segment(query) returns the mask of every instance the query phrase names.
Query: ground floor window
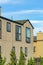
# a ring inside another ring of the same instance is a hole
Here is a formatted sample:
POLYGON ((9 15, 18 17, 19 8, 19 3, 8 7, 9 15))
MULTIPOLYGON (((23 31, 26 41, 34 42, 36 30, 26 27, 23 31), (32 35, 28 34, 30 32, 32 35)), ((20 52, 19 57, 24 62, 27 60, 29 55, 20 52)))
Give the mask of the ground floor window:
POLYGON ((1 45, 0 47, 0 55, 1 53, 1 45))

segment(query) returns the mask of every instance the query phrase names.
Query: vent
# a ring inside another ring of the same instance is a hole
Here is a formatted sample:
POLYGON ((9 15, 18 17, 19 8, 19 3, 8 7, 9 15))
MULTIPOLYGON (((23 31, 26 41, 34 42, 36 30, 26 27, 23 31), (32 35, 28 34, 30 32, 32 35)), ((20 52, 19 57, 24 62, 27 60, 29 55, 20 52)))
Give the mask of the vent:
POLYGON ((1 15, 1 5, 0 7, 0 17, 1 15))

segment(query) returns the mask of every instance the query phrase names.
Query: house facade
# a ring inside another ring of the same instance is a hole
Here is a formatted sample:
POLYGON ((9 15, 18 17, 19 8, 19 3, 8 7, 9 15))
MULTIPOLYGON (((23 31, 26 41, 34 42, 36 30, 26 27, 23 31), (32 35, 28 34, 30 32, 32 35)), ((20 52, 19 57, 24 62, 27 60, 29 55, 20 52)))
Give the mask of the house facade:
POLYGON ((41 31, 36 34, 38 35, 34 37, 34 45, 33 43, 34 49, 34 58, 38 59, 39 61, 40 59, 40 55, 43 59, 43 31, 42 33, 41 31))
POLYGON ((22 49, 25 54, 26 60, 28 60, 28 58, 33 57, 33 28, 34 28, 30 22, 29 20, 22 20, 14 21, 10 19, 6 18, 2 16, 0 16, 0 50, 2 57, 6 57, 7 64, 10 60, 10 55, 12 47, 15 51, 17 59, 18 61, 20 54, 20 49, 22 49))

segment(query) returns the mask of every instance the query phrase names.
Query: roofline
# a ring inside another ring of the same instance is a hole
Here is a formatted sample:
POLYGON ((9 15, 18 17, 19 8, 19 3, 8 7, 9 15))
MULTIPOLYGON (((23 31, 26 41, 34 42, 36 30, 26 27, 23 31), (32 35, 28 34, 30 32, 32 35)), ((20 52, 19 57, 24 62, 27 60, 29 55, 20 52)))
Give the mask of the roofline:
POLYGON ((29 21, 29 22, 33 29, 34 29, 34 28, 29 19, 26 20, 29 21))
POLYGON ((0 18, 10 21, 14 23, 16 23, 21 25, 23 24, 21 24, 16 21, 6 18, 2 16, 0 16, 0 18))
POLYGON ((29 22, 33 29, 34 29, 34 28, 29 19, 27 19, 23 24, 23 26, 25 22, 26 24, 26 21, 30 21, 29 22))
POLYGON ((2 16, 0 16, 0 18, 10 21, 14 23, 21 24, 19 25, 23 25, 27 22, 26 21, 29 21, 29 22, 33 29, 34 29, 34 28, 30 21, 27 19, 23 24, 22 24, 18 22, 7 18, 2 16))

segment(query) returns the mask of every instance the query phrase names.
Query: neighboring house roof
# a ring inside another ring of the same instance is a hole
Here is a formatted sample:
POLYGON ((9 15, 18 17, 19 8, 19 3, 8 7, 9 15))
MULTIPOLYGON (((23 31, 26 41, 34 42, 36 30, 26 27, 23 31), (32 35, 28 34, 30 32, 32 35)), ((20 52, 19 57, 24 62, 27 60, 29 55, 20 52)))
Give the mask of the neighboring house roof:
POLYGON ((33 39, 34 42, 37 42, 37 36, 34 36, 33 39))
POLYGON ((29 21, 29 22, 33 29, 34 29, 33 25, 31 24, 29 20, 20 20, 15 21, 4 17, 2 16, 0 16, 0 18, 13 22, 21 25, 25 25, 23 24, 26 23, 28 21, 29 21))

